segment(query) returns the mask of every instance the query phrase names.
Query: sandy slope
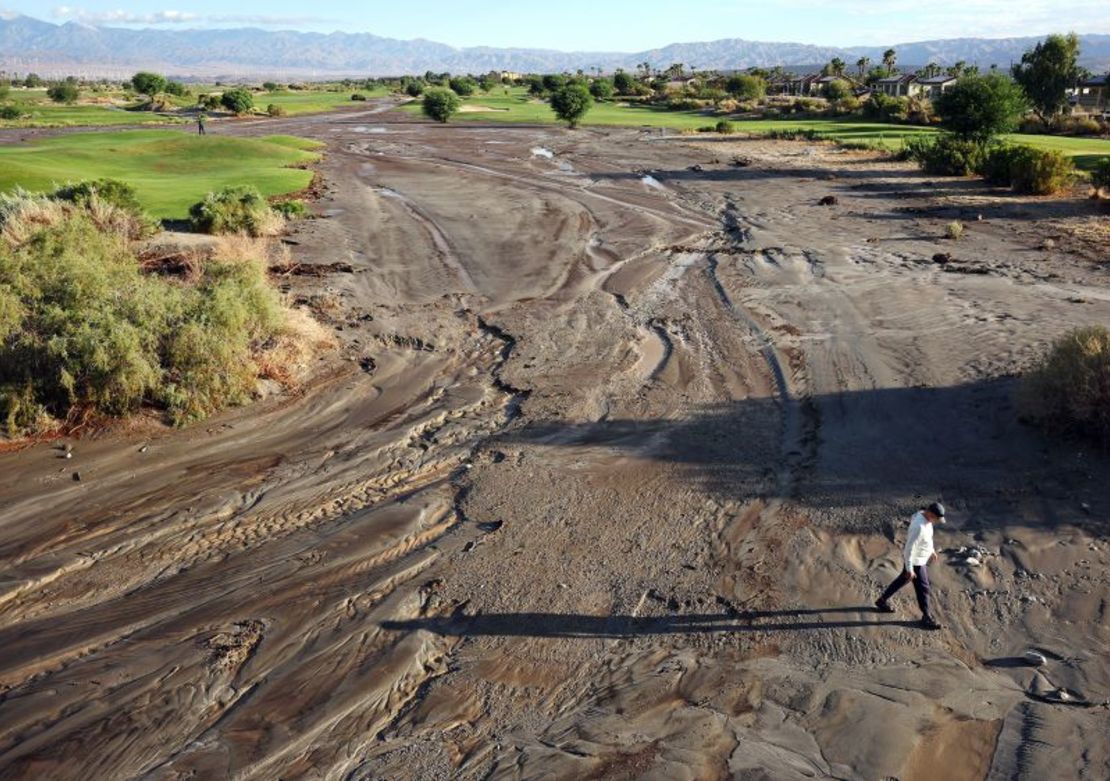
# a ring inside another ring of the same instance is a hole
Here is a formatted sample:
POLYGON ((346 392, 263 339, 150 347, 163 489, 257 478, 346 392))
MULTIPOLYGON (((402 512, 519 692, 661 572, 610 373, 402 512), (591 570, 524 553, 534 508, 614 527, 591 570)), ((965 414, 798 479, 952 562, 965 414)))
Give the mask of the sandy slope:
POLYGON ((77 441, 71 462, 46 446, 0 456, 0 777, 45 779, 822 778, 1103 778, 1110 774, 1106 608, 1110 462, 1077 446, 1051 445, 1014 422, 1011 373, 1068 326, 1110 320, 1106 258, 1071 234, 1093 205, 996 197, 967 182, 927 182, 904 165, 805 144, 668 138, 649 131, 575 131, 513 126, 432 126, 374 111, 239 126, 238 132, 296 132, 328 141, 322 218, 298 227, 293 250, 301 263, 351 262, 354 273, 289 279, 289 289, 337 327, 345 346, 301 397, 268 400, 180 433, 144 428, 77 441), (923 498, 940 497, 952 508, 943 547, 979 546, 989 553, 977 568, 948 553, 933 569, 944 632, 917 631, 909 591, 892 618, 866 608, 895 570, 905 518, 923 498), (955 216, 969 223, 958 245, 938 238, 955 216), (1015 657, 1039 648, 1050 661, 1039 673, 1015 657), (1062 686, 1072 703, 1051 702, 1062 686))

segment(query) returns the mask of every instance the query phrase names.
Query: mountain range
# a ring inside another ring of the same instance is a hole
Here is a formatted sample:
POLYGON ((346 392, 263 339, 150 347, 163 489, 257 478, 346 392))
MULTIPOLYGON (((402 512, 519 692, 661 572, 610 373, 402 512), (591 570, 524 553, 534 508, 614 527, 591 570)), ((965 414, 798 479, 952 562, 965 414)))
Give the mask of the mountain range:
MULTIPOLYGON (((426 40, 399 40, 366 33, 274 31, 253 28, 165 30, 94 26, 76 22, 54 24, 23 15, 0 15, 0 70, 22 74, 34 72, 44 76, 124 77, 139 69, 153 69, 181 78, 259 77, 316 78, 399 75, 438 71, 479 73, 488 71, 543 72, 634 69, 644 61, 659 69, 678 62, 699 69, 736 69, 757 66, 815 66, 839 56, 852 66, 862 56, 878 62, 887 47, 897 50, 899 64, 920 66, 932 61, 945 66, 961 60, 985 67, 994 64, 1006 68, 1040 37, 992 39, 967 38, 900 43, 883 46, 835 47, 729 39, 697 43, 679 43, 638 53, 561 51, 538 49, 478 47, 459 48, 426 40)), ((1081 35, 1081 63, 1098 74, 1110 70, 1110 35, 1081 35)))

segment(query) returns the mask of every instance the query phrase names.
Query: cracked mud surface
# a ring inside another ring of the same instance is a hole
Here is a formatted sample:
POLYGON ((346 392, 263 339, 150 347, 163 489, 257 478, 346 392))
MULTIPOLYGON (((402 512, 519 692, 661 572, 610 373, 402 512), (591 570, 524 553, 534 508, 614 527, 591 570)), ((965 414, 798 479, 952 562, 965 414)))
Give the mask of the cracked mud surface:
POLYGON ((1107 259, 1058 225, 1100 218, 1089 203, 1003 198, 968 181, 928 181, 905 165, 812 144, 666 137, 653 131, 417 123, 382 106, 366 111, 238 125, 234 133, 290 132, 327 141, 321 218, 300 223, 290 241, 303 271, 282 281, 337 331, 344 345, 297 397, 270 398, 181 432, 141 425, 75 441, 72 464, 46 445, 0 456, 0 778, 25 779, 659 779, 1104 778, 1110 775, 1107 595, 1110 460, 1075 444, 1053 444, 1015 422, 1012 375, 1067 327, 1110 320, 1107 259), (898 596, 899 615, 882 617, 867 607, 896 570, 907 517, 922 501, 941 497, 952 516, 937 545, 986 551, 978 568, 947 552, 932 569, 943 632, 920 632, 908 590, 898 596), (958 244, 939 238, 954 217, 969 226, 958 244), (1049 661, 1037 670, 1020 659, 1032 647, 1049 661))

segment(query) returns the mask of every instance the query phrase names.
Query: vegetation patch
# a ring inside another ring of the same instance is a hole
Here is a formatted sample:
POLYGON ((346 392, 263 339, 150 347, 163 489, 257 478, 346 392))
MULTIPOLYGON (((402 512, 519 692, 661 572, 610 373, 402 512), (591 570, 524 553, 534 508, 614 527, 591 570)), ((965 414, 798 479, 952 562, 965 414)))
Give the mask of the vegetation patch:
POLYGON ((71 428, 94 417, 127 415, 148 406, 162 411, 169 422, 180 425, 249 399, 264 376, 288 383, 312 350, 327 340, 327 334, 301 313, 289 309, 267 280, 268 245, 241 237, 226 241, 212 253, 181 265, 189 271, 173 277, 147 271, 129 234, 103 223, 101 209, 118 209, 92 195, 81 203, 21 194, 6 197, 0 221, 0 422, 11 436, 32 433, 63 425, 71 428), (43 219, 42 204, 48 200, 60 206, 48 221, 43 219))
POLYGON ((1019 401, 1023 417, 1051 432, 1075 435, 1091 439, 1105 445, 1110 445, 1110 330, 1102 326, 1092 326, 1071 331, 1058 340, 1040 363, 1027 373, 1023 381, 1019 401))
POLYGON ((138 202, 157 219, 186 219, 189 208, 210 192, 235 184, 251 185, 268 198, 305 189, 312 181, 312 172, 291 167, 305 165, 318 159, 314 142, 282 136, 253 139, 211 135, 201 136, 165 130, 145 130, 108 133, 84 133, 44 139, 25 145, 0 146, 0 191, 19 187, 46 194, 71 181, 114 179, 131 185, 138 202))
POLYGON ((285 220, 282 213, 274 209, 256 188, 248 185, 233 185, 210 193, 190 208, 190 223, 195 231, 211 234, 229 234, 240 233, 255 237, 276 235, 284 228, 285 220))

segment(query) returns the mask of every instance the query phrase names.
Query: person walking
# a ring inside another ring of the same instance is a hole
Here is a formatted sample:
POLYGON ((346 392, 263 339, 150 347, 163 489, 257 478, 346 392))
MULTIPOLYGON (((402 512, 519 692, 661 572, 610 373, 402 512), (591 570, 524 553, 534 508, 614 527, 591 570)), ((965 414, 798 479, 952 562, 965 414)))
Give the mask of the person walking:
POLYGON ((883 613, 892 613, 896 611, 889 603, 889 599, 909 582, 913 583, 918 605, 922 614, 921 627, 930 630, 940 629, 941 625, 933 618, 930 607, 930 582, 928 572, 928 564, 937 558, 933 542, 934 523, 945 523, 945 508, 937 501, 913 514, 903 552, 903 570, 875 603, 877 610, 883 613))
POLYGON ((199 135, 206 135, 206 116, 203 112, 197 115, 197 127, 199 135))

